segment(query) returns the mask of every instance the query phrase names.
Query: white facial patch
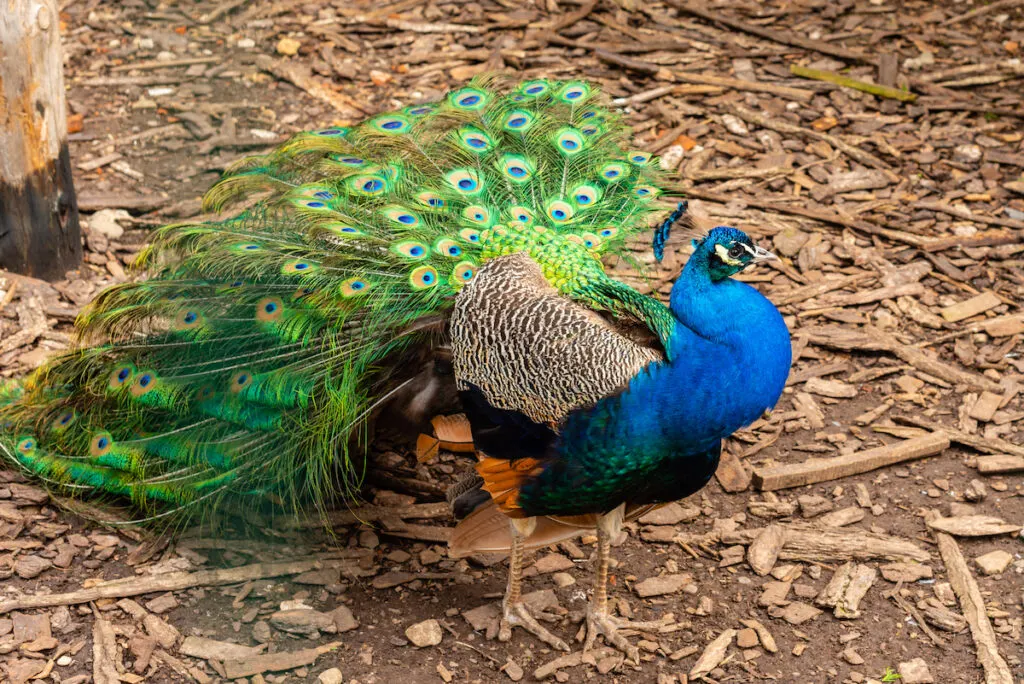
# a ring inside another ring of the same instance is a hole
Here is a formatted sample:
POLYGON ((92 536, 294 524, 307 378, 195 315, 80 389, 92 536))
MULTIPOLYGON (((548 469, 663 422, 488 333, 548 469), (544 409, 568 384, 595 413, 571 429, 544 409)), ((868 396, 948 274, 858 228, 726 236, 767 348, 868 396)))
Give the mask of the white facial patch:
POLYGON ((744 266, 743 262, 730 256, 729 255, 729 250, 724 246, 720 244, 715 244, 715 251, 718 256, 725 264, 736 267, 744 266))

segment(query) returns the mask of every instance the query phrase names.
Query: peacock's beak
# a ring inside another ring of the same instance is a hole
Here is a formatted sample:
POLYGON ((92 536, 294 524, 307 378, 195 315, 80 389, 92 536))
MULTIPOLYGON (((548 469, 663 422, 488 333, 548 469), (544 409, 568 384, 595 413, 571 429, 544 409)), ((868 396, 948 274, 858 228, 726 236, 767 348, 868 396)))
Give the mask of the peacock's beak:
POLYGON ((758 263, 773 260, 777 260, 778 258, 775 254, 759 246, 755 246, 755 250, 754 254, 753 263, 758 263))

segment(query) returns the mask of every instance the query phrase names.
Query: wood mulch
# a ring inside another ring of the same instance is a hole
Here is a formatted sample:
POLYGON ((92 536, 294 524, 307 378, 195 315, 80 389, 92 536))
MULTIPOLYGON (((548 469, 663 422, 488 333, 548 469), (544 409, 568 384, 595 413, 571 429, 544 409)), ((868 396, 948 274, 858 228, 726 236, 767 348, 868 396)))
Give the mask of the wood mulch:
MULTIPOLYGON (((448 513, 439 493, 470 461, 444 448, 422 463, 411 444, 383 441, 373 450, 378 476, 366 493, 370 508, 335 513, 332 533, 297 521, 255 519, 217 535, 188 532, 171 541, 130 526, 87 523, 117 512, 49 495, 10 470, 0 472, 0 680, 329 682, 583 680, 676 683, 691 681, 939 681, 1011 683, 1021 676, 1024 570, 1021 559, 1024 351, 1024 2, 837 1, 403 0, 386 5, 344 0, 238 0, 190 2, 62 0, 73 163, 86 237, 86 265, 52 285, 0 272, 0 378, 21 376, 71 343, 74 316, 103 286, 122 281, 153 226, 200 216, 199 196, 234 159, 278 144, 294 131, 359 120, 368 114, 433 98, 480 73, 584 78, 600 83, 626 114, 640 144, 676 171, 700 226, 739 225, 782 259, 743 276, 779 305, 793 334, 795 364, 776 412, 730 439, 717 478, 703 493, 641 519, 617 548, 614 593, 624 614, 666 621, 662 631, 635 635, 644 657, 638 669, 608 649, 581 656, 577 635, 591 579, 592 537, 542 552, 527 572, 532 599, 577 652, 563 657, 520 632, 508 644, 494 640, 505 570, 497 558, 447 559, 448 513)), ((626 264, 612 264, 618 275, 642 289, 666 293, 686 256, 686 240, 675 237, 663 264, 644 280, 626 264)), ((636 260, 654 267, 648 241, 635 244, 636 260)))

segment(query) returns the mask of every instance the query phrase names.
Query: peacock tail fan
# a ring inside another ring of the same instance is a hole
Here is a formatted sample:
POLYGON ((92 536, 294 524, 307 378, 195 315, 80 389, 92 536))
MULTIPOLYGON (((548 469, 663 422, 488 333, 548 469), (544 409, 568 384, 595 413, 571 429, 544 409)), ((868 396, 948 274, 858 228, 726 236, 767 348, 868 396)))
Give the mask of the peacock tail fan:
POLYGON ((200 515, 227 500, 266 501, 294 510, 324 509, 336 497, 353 497, 361 485, 368 421, 411 378, 401 362, 438 343, 436 327, 416 323, 443 315, 459 291, 489 258, 527 251, 559 292, 591 306, 642 320, 665 340, 673 327, 666 307, 605 275, 601 257, 625 254, 625 241, 647 228, 676 204, 661 197, 665 178, 650 154, 630 149, 627 129, 594 86, 581 81, 533 80, 516 84, 483 77, 437 101, 378 115, 350 128, 334 127, 297 134, 271 153, 237 162, 204 198, 207 209, 236 214, 227 220, 176 224, 157 229, 137 265, 145 279, 107 289, 78 317, 79 349, 51 361, 18 387, 0 388, 0 451, 32 475, 76 493, 101 492, 132 499, 153 519, 200 515))

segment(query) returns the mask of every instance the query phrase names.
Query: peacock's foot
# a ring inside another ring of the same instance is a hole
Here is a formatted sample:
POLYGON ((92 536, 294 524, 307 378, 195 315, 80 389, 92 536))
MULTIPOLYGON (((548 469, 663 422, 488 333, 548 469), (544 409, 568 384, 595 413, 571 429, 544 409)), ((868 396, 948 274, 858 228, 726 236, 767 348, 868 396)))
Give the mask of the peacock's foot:
POLYGON ((608 644, 620 650, 636 664, 640 664, 640 656, 638 648, 630 643, 625 636, 621 634, 619 630, 656 630, 666 625, 668 621, 664 619, 657 621, 636 621, 615 617, 606 613, 600 613, 588 606, 587 615, 587 631, 583 649, 586 652, 592 650, 598 635, 603 636, 608 644))
POLYGON ((516 603, 504 603, 504 614, 500 624, 498 637, 501 642, 508 642, 511 638, 512 628, 519 627, 531 633, 548 645, 557 650, 571 651, 568 644, 541 625, 531 613, 525 602, 520 601, 516 603))

